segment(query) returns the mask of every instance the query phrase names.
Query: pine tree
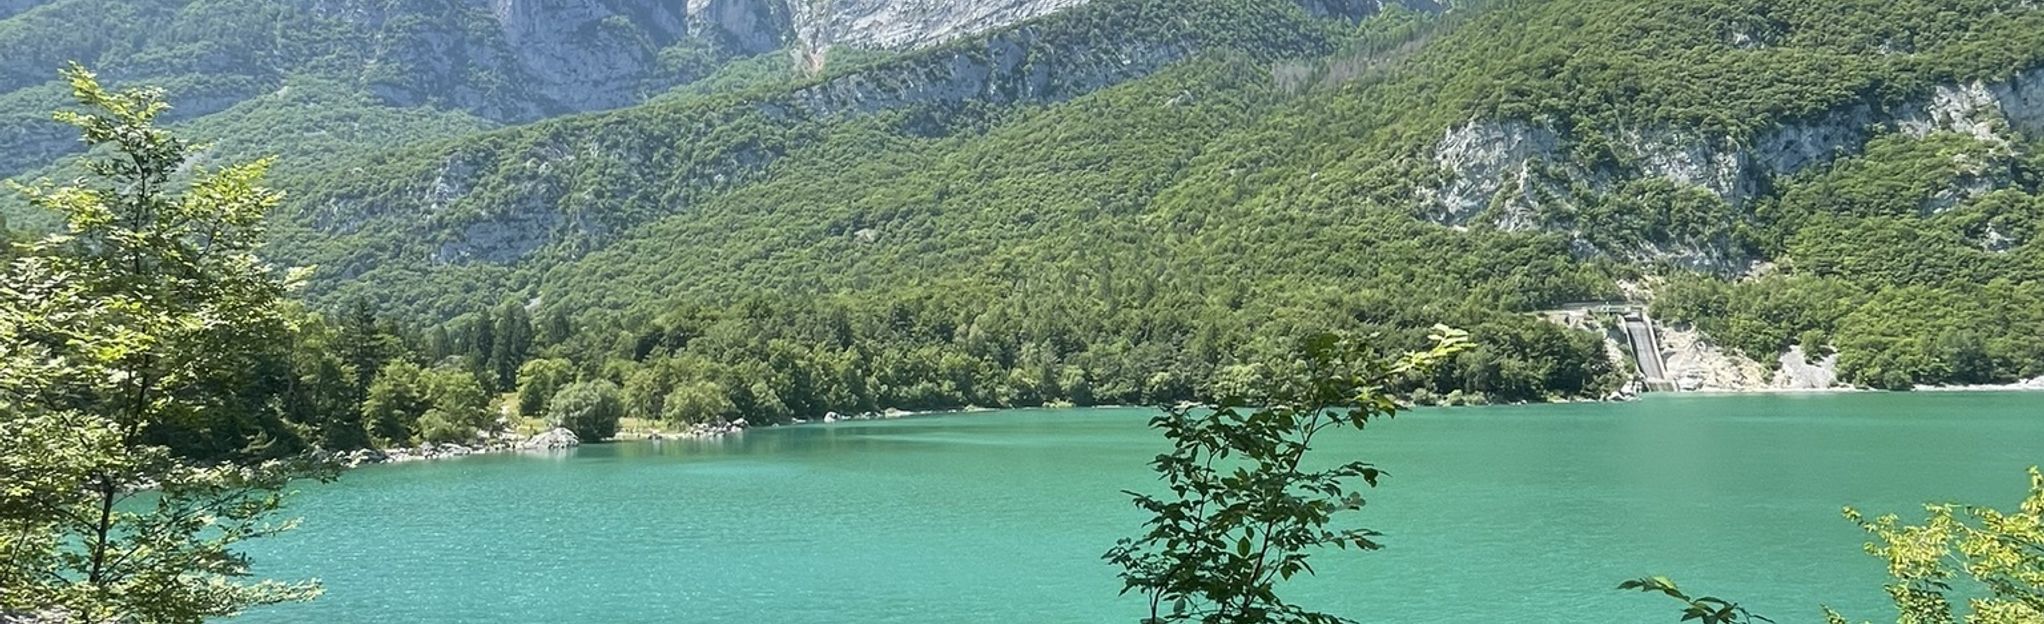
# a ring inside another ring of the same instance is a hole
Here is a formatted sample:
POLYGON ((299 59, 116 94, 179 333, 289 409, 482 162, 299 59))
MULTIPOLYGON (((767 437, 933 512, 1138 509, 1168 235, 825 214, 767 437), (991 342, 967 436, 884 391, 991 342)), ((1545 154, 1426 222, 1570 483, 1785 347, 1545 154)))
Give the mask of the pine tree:
POLYGON ((499 308, 495 317, 495 343, 489 356, 490 368, 494 375, 496 389, 507 390, 516 387, 518 371, 529 357, 533 344, 533 328, 531 318, 525 307, 514 301, 506 301, 499 308))

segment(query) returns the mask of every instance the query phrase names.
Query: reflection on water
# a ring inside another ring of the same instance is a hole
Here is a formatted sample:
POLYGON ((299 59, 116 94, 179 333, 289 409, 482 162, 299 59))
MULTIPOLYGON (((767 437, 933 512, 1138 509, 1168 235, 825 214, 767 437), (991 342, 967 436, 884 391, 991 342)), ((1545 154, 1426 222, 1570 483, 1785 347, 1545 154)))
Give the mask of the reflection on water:
MULTIPOLYGON (((285 578, 321 577, 330 591, 319 602, 261 610, 242 621, 599 622, 941 623, 1134 621, 1138 604, 1117 598, 1113 571, 1097 559, 1116 537, 1138 530, 1140 518, 1119 490, 1152 486, 1145 464, 1162 443, 1143 427, 1150 409, 1014 411, 758 430, 727 438, 591 445, 565 453, 482 457, 362 469, 296 500, 305 528, 257 551, 258 572, 285 578)), ((1388 534, 1386 551, 1365 554, 1332 552, 1318 560, 1321 576, 1294 587, 1305 602, 1369 622, 1527 622, 1553 613, 1553 621, 1626 624, 1669 615, 1663 602, 1610 590, 1619 580, 1648 573, 1675 574, 1688 586, 1738 598, 1781 621, 1812 620, 1820 603, 1844 607, 1857 618, 1883 620, 1880 566, 1857 549, 1863 536, 1836 515, 1840 505, 1909 513, 1927 498, 2010 504, 2023 490, 2022 468, 2044 459, 2044 397, 2020 394, 1662 397, 1637 403, 1422 411, 1324 444, 1321 453, 1376 462, 1391 474, 1356 521, 1388 534)))

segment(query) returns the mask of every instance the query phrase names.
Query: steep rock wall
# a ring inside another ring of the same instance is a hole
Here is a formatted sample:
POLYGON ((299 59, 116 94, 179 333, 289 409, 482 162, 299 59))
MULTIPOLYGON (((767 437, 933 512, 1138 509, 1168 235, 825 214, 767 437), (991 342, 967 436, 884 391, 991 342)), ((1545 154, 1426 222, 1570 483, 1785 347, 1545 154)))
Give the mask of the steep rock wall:
POLYGON ((831 119, 858 116, 920 104, 949 104, 972 101, 1000 104, 1063 99, 1152 73, 1197 51, 1198 45, 1184 40, 1143 41, 1123 40, 1085 48, 1063 48, 1047 45, 1038 29, 1026 27, 992 37, 982 43, 908 65, 842 76, 794 92, 789 103, 810 119, 831 119))
POLYGON ((362 78, 375 93, 397 106, 435 103, 463 108, 500 121, 527 121, 557 114, 614 108, 638 102, 648 80, 656 77, 659 51, 688 37, 688 15, 681 4, 656 0, 467 0, 444 4, 375 2, 367 0, 312 0, 306 6, 315 17, 361 29, 365 36, 388 42, 377 49, 355 52, 367 56, 362 78))
POLYGON ((678 3, 642 0, 490 0, 508 50, 524 74, 535 80, 537 95, 559 109, 584 110, 618 107, 637 101, 639 82, 655 69, 658 51, 687 35, 687 14, 678 3))
POLYGON ((535 128, 512 154, 481 148, 459 148, 447 154, 443 170, 422 176, 399 191, 348 190, 310 201, 309 226, 341 235, 390 221, 437 246, 427 261, 436 264, 510 264, 559 242, 586 249, 601 245, 607 235, 654 215, 631 213, 619 193, 595 194, 574 189, 597 176, 612 176, 601 187, 662 198, 630 205, 658 204, 662 214, 685 211, 694 200, 746 182, 834 122, 925 106, 938 113, 963 103, 1009 104, 1065 100, 1146 75, 1208 49, 1208 34, 1183 23, 1135 34, 1096 27, 1119 13, 1074 13, 926 51, 858 72, 832 76, 796 89, 714 108, 667 109, 654 105, 535 128), (771 129, 759 140, 734 140, 718 129, 752 125, 771 129), (475 188, 496 188, 492 193, 471 193, 475 188), (426 215, 405 213, 423 208, 426 215))
POLYGON ((806 49, 823 49, 837 45, 857 47, 894 49, 926 47, 969 35, 996 29, 1084 3, 1089 0, 789 0, 800 40, 806 49))
POLYGON ((4 19, 27 10, 41 4, 49 0, 0 0, 0 19, 4 19))
MULTIPOLYGON (((1624 171, 1586 166, 1571 153, 1573 137, 1555 129, 1522 121, 1479 119, 1448 129, 1430 150, 1441 177, 1416 189, 1421 214, 1450 226, 1481 222, 1512 230, 1546 227, 1540 216, 1556 203, 1570 203, 1582 189, 1605 194, 1625 181, 1656 178, 1706 190, 1734 207, 1744 207, 1776 179, 1859 152, 1876 135, 1890 131, 1920 137, 1936 132, 1959 132, 1990 142, 2007 142, 2019 135, 2044 135, 2044 68, 2033 68, 2004 81, 1940 85, 1925 97, 1890 107, 1863 101, 1812 118, 1788 122, 1745 142, 1667 126, 1612 129, 1614 152, 1628 167, 1624 171)), ((1655 249, 1630 260, 1669 260, 1700 269, 1732 274, 1746 269, 1751 260, 1731 250, 1689 246, 1655 249)), ((1951 190, 1951 201, 1990 190, 1978 183, 1951 190)))
POLYGON ((794 30, 789 7, 781 0, 689 0, 687 9, 689 29, 693 35, 713 39, 728 47, 733 52, 744 55, 758 54, 785 47, 792 39, 794 30))

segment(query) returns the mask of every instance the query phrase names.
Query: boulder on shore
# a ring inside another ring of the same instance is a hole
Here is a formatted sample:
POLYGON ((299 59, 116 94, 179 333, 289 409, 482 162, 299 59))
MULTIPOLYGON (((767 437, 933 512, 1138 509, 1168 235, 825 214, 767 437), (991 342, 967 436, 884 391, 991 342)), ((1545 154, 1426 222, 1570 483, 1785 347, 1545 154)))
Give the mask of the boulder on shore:
POLYGON ((0 624, 63 624, 70 619, 62 612, 51 610, 33 613, 23 612, 0 611, 0 624))
POLYGON ((564 428, 555 428, 548 431, 535 435, 519 444, 519 449, 530 450, 557 450, 571 448, 581 445, 581 441, 573 432, 564 428))

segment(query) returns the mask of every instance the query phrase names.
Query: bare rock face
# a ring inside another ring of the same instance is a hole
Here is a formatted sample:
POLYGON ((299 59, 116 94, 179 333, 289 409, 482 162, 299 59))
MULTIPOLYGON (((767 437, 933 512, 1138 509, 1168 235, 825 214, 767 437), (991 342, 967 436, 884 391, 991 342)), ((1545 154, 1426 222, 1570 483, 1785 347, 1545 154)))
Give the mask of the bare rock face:
POLYGON ((1720 347, 1711 342, 1701 333, 1690 327, 1663 325, 1661 330, 1666 356, 1668 374, 1682 390, 1727 391, 1746 391, 1768 387, 1770 375, 1766 367, 1746 357, 1720 347))
MULTIPOLYGON (((439 265, 516 263, 551 245, 598 244, 639 216, 627 215, 611 221, 596 199, 571 192, 575 172, 597 162, 615 171, 652 172, 655 145, 685 142, 708 133, 725 119, 794 126, 856 118, 921 106, 937 108, 969 103, 1007 104, 1061 101, 1144 76, 1201 52, 1209 44, 1195 27, 1073 35, 1051 20, 1008 28, 852 72, 832 74, 789 91, 751 97, 703 112, 700 124, 668 127, 657 144, 598 140, 587 131, 598 126, 560 126, 511 155, 490 148, 449 155, 439 170, 411 181, 398 198, 336 195, 312 215, 315 227, 337 232, 360 230, 369 219, 401 220, 436 246, 428 261, 439 265), (485 187, 514 189, 478 200, 472 192, 485 187), (423 219, 400 217, 398 211, 417 211, 423 219)), ((631 8, 663 0, 492 0, 490 17, 520 45, 567 45, 580 51, 520 52, 521 63, 549 64, 576 54, 598 55, 590 43, 564 34, 635 19, 651 20, 663 37, 674 34, 673 20, 681 19, 681 46, 710 39, 724 46, 781 47, 780 24, 805 32, 854 32, 860 45, 927 45, 1081 4, 1086 0, 769 0, 687 0, 684 12, 633 13, 631 8)), ((720 156, 684 173, 647 173, 647 184, 667 184, 682 179, 707 188, 739 183, 763 172, 785 149, 744 143, 720 148, 720 156)), ((1320 1, 1374 13, 1383 2, 1320 1)), ((565 85, 584 78, 561 73, 554 78, 565 85)), ((637 62, 634 53, 619 52, 619 63, 637 62)), ((1398 0, 1409 6, 1426 6, 1426 0, 1398 0)))
POLYGON ((500 26, 504 42, 541 97, 566 110, 588 110, 617 107, 637 102, 639 81, 654 69, 659 50, 685 37, 687 16, 679 3, 650 0, 491 0, 491 10, 500 26))
MULTIPOLYGON (((1435 164, 1452 175, 1439 186, 1420 190, 1431 206, 1430 215, 1438 221, 1453 224, 1467 223, 1479 217, 1494 203, 1527 204, 1535 202, 1529 187, 1536 182, 1532 167, 1538 162, 1560 159, 1564 145, 1561 136, 1549 129, 1520 122, 1473 122, 1450 130, 1435 147, 1435 164)), ((1530 225, 1513 219, 1500 221, 1499 226, 1508 229, 1524 229, 1530 225)))
POLYGON ((806 49, 824 49, 835 45, 893 49, 922 47, 1016 23, 1084 3, 1088 0, 826 0, 818 2, 790 2, 799 38, 806 49))
POLYGON ((1818 390, 1838 387, 1837 370, 1838 355, 1834 353, 1824 355, 1813 362, 1799 345, 1790 347, 1788 351, 1779 356, 1779 367, 1773 378, 1772 387, 1780 389, 1799 390, 1818 390))
POLYGON ((696 36, 713 38, 736 53, 748 55, 763 53, 784 47, 790 42, 793 32, 789 6, 785 0, 688 0, 689 29, 696 36))
POLYGON ((379 29, 395 26, 400 44, 383 53, 388 75, 370 76, 378 94, 402 106, 438 100, 503 121, 526 121, 556 114, 617 108, 634 104, 651 93, 701 76, 662 65, 662 52, 677 45, 712 51, 721 58, 754 55, 791 47, 820 70, 826 50, 839 45, 872 49, 906 49, 924 47, 1003 27, 1084 3, 1088 0, 460 0, 451 7, 350 0, 311 0, 316 11, 334 18, 379 29), (475 28, 482 19, 496 32, 475 28))
POLYGON ((48 0, 0 0, 0 20, 22 12, 41 4, 48 0))
MULTIPOLYGON (((996 30, 1087 3, 1091 0, 787 0, 798 56, 818 68, 830 48, 840 46, 869 49, 910 49, 926 47, 985 32, 996 30)), ((1438 12, 1449 10, 1445 0, 1293 0, 1302 8, 1314 16, 1355 20, 1372 16, 1394 4, 1421 11, 1438 12)))
MULTIPOLYGON (((1006 26, 1087 2, 1077 0, 470 0, 484 1, 500 29, 509 68, 525 84, 512 86, 534 90, 540 108, 553 112, 599 110, 629 105, 653 90, 700 76, 664 75, 659 56, 663 49, 685 41, 732 56, 754 55, 794 46, 800 58, 813 58, 813 68, 820 68, 827 49, 839 45, 870 49, 907 49, 924 47, 1006 26)), ((428 40, 429 48, 447 48, 428 40)))
POLYGON ((976 101, 1004 104, 1026 101, 1055 101, 1146 75, 1196 52, 1187 42, 1130 40, 1095 49, 1057 49, 1043 42, 1040 33, 1030 26, 998 34, 955 54, 932 58, 922 63, 842 76, 794 92, 793 104, 806 118, 827 119, 861 116, 916 104, 976 101))
POLYGON ((581 441, 572 431, 562 428, 555 428, 536 435, 519 444, 519 448, 523 450, 561 450, 575 447, 580 445, 581 441))
POLYGON ((685 43, 733 57, 775 49, 785 40, 786 25, 738 19, 749 12, 770 15, 786 0, 462 0, 435 2, 368 0, 297 0, 299 7, 320 27, 356 30, 358 37, 381 41, 377 49, 340 51, 368 56, 360 79, 382 98, 401 107, 431 103, 463 108, 498 121, 523 122, 560 114, 617 108, 639 103, 648 94, 699 76, 675 71, 662 63, 662 51, 685 43))
MULTIPOLYGON (((1441 177, 1415 188, 1421 212, 1444 224, 1461 225, 1479 221, 1510 230, 1549 227, 1539 216, 1551 208, 1577 200, 1579 189, 1608 194, 1630 180, 1658 179, 1705 190, 1736 209, 1755 198, 1772 180, 1858 153, 1878 134, 1888 131, 1916 137, 1942 132, 1965 134, 1991 144, 2010 142, 2013 131, 2029 134, 2044 132, 2044 68, 2033 68, 2006 81, 1940 85, 1924 98, 1894 106, 1859 102, 1812 118, 1786 123, 1745 142, 1663 126, 1612 129, 1614 152, 1633 167, 1625 173, 1585 166, 1571 156, 1572 136, 1552 128, 1522 121, 1477 119, 1448 130, 1431 150, 1441 177)), ((1732 275, 1749 269, 1751 261, 1728 249, 1714 248, 1710 240, 1647 251, 1632 260, 1664 260, 1702 270, 1732 275)), ((1925 210, 1934 212, 1993 190, 1995 183, 1982 175, 1963 178, 1959 186, 1931 198, 1925 210)))

